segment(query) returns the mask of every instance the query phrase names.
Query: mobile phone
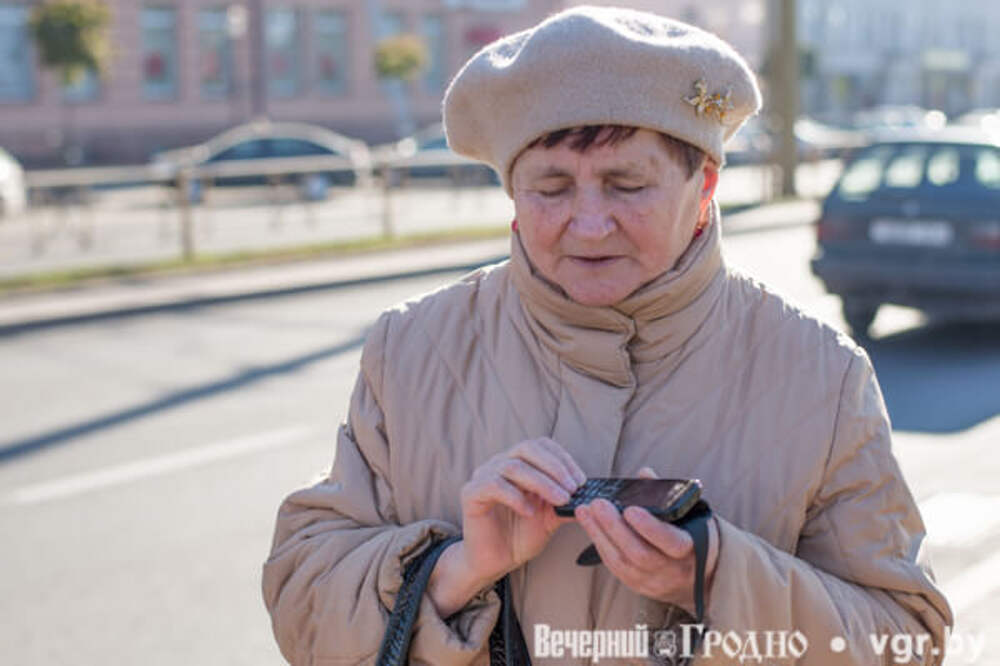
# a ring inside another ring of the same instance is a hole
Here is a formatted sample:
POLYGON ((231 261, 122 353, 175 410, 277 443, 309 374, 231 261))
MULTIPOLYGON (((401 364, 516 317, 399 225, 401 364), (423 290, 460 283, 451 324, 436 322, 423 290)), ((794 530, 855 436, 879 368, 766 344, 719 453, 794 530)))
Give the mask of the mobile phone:
POLYGON ((673 522, 681 518, 693 507, 700 497, 703 484, 697 479, 648 479, 626 478, 591 478, 577 489, 566 504, 554 508, 557 516, 572 517, 576 506, 584 505, 596 499, 606 499, 616 506, 621 513, 627 506, 641 506, 662 521, 673 522))

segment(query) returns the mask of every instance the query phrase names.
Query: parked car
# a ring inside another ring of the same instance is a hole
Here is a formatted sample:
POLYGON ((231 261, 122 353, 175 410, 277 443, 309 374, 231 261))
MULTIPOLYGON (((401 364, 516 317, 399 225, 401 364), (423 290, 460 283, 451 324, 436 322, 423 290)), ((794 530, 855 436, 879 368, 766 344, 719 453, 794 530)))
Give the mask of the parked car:
POLYGON ((856 112, 851 119, 852 127, 859 130, 873 132, 888 130, 911 128, 930 129, 939 129, 947 124, 947 117, 945 113, 939 110, 930 110, 911 105, 881 105, 856 112))
POLYGON ((808 117, 800 117, 795 121, 794 129, 799 159, 805 161, 842 157, 850 151, 863 146, 867 143, 863 132, 841 128, 825 124, 808 117))
MULTIPOLYGON (((300 187, 303 198, 311 200, 326 198, 328 186, 350 186, 370 177, 372 162, 367 145, 322 127, 301 123, 262 121, 255 121, 228 130, 201 144, 159 153, 153 157, 154 164, 172 174, 183 168, 198 168, 209 171, 214 164, 220 166, 249 160, 264 161, 279 159, 335 156, 345 159, 343 167, 333 170, 292 172, 291 176, 300 187)), ((253 185, 265 185, 274 174, 265 173, 271 169, 262 161, 256 171, 234 175, 218 175, 211 179, 214 186, 253 185)), ((201 201, 203 194, 202 179, 194 179, 190 185, 189 198, 193 201, 201 201)))
POLYGON ((20 214, 25 210, 27 198, 24 172, 18 161, 6 151, 0 148, 0 219, 20 214))
MULTIPOLYGON (((830 158, 838 158, 850 151, 866 144, 864 133, 856 130, 845 129, 822 123, 810 117, 804 116, 797 118, 794 127, 797 157, 801 161, 811 161, 830 158)), ((726 145, 726 160, 728 165, 758 164, 772 159, 780 141, 777 135, 777 128, 768 124, 762 117, 758 116, 749 120, 726 145)))
POLYGON ((855 336, 864 337, 881 304, 890 303, 919 308, 933 316, 971 318, 1000 316, 1000 144, 982 131, 949 127, 938 131, 908 130, 882 136, 853 156, 845 166, 842 176, 824 202, 817 229, 818 251, 811 263, 813 272, 822 279, 829 291, 842 297, 844 317, 855 336))
POLYGON ((960 116, 952 122, 956 125, 978 128, 988 132, 1000 133, 1000 109, 975 109, 960 116))
POLYGON ((437 181, 459 186, 500 185, 499 177, 489 166, 454 153, 448 146, 442 123, 438 123, 425 128, 410 136, 393 143, 381 145, 372 150, 377 162, 392 169, 396 181, 415 179, 426 182, 437 181))

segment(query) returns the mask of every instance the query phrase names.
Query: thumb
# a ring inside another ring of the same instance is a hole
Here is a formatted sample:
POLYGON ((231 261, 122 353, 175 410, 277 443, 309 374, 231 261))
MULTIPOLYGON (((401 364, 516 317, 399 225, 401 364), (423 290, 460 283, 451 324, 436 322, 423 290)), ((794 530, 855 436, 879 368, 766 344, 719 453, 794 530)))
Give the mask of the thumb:
POLYGON ((651 467, 645 466, 638 471, 639 478, 648 479, 655 479, 659 478, 655 472, 651 467))

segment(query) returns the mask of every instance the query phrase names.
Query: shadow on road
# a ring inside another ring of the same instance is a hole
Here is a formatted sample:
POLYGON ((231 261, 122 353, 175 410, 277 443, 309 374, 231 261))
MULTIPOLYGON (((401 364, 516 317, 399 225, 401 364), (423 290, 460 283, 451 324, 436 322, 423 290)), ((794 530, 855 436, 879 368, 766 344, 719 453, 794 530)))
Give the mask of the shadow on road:
POLYGON ((964 323, 921 327, 868 342, 865 346, 874 363, 885 398, 894 429, 935 433, 949 433, 966 429, 1000 414, 1000 323, 964 323))
POLYGON ((219 380, 169 393, 159 398, 49 431, 27 439, 0 443, 0 463, 55 446, 68 443, 74 439, 168 410, 184 406, 193 402, 245 387, 276 376, 294 372, 314 363, 347 353, 363 345, 367 331, 363 331, 360 335, 352 339, 280 362, 261 366, 251 367, 219 380))

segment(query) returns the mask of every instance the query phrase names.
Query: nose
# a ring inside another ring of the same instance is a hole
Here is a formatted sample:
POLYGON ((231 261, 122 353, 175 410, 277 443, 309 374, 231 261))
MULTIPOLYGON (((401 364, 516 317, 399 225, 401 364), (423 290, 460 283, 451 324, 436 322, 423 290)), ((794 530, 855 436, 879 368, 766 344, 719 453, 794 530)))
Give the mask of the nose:
POLYGON ((613 233, 617 225, 610 208, 603 194, 597 188, 579 188, 574 198, 569 225, 570 231, 581 240, 594 241, 599 241, 613 233))

